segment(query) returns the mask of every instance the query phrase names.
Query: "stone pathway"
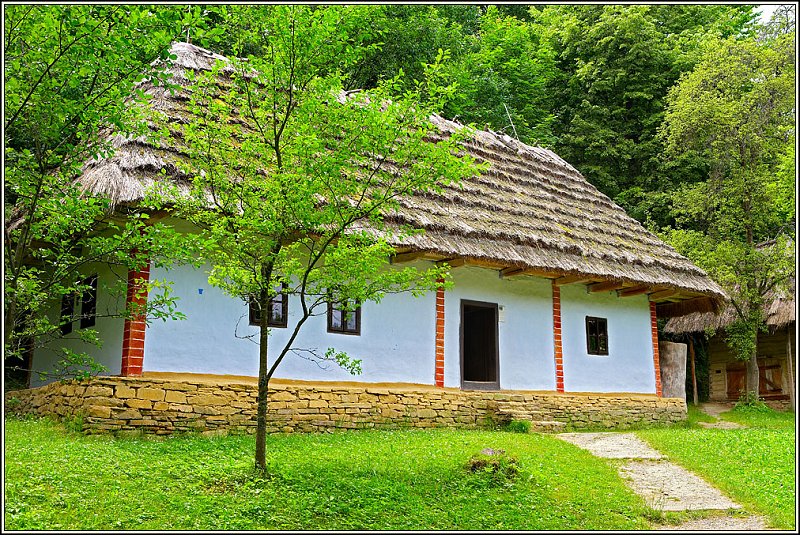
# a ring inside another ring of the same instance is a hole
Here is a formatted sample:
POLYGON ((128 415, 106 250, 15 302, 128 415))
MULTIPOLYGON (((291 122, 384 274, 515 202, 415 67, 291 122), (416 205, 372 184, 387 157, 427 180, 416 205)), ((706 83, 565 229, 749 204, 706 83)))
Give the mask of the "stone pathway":
MULTIPOLYGON (((742 508, 698 476, 670 462, 661 454, 632 433, 601 432, 597 433, 562 433, 555 436, 587 450, 597 457, 626 460, 618 468, 620 474, 637 494, 643 497, 649 507, 662 511, 709 510, 729 511, 742 508)), ((760 517, 737 517, 717 516, 704 519, 693 520, 677 526, 662 527, 658 529, 701 530, 758 530, 765 529, 764 519, 760 517)))
POLYGON ((721 413, 729 411, 733 409, 734 405, 733 403, 719 402, 707 402, 699 404, 699 409, 709 415, 713 417, 718 418, 721 413))
POLYGON ((705 428, 730 429, 742 428, 743 426, 737 423, 720 420, 718 418, 722 412, 726 412, 732 409, 734 404, 730 403, 714 402, 707 402, 699 405, 700 410, 718 420, 714 422, 698 422, 698 425, 705 428))
POLYGON ((619 469, 620 475, 627 480, 635 492, 643 497, 648 505, 654 509, 665 511, 676 511, 705 509, 734 509, 742 507, 733 502, 696 475, 666 460, 662 454, 652 448, 632 433, 603 432, 605 433, 563 433, 556 436, 587 450, 597 457, 617 459, 628 459, 619 469))

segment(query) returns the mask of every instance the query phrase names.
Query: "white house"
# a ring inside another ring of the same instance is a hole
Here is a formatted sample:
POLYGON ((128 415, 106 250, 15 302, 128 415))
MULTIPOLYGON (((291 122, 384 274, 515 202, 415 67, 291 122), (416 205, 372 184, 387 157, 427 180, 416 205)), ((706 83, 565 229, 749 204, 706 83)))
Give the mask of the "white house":
MULTIPOLYGON (((312 318, 304 327, 296 347, 325 349, 332 346, 362 360, 363 373, 355 377, 335 366, 324 368, 290 353, 274 377, 294 380, 408 384, 458 388, 566 392, 618 392, 661 395, 656 318, 716 309, 725 294, 705 273, 653 235, 585 180, 578 171, 549 150, 529 146, 502 134, 480 130, 464 148, 480 161, 489 163, 488 171, 440 193, 410 197, 389 220, 397 224, 412 223, 426 232, 398 244, 393 262, 422 266, 445 260, 452 268, 454 288, 417 298, 402 294, 387 296, 380 304, 366 303, 350 322, 335 313, 312 318)), ((138 276, 172 279, 185 320, 152 323, 99 317, 95 326, 106 341, 101 349, 85 348, 109 368, 111 375, 157 377, 172 374, 210 374, 222 376, 256 376, 258 367, 258 346, 244 337, 254 333, 247 304, 209 285, 205 270, 182 266, 169 272, 150 266, 128 275, 133 287, 138 276)), ((161 170, 175 172, 167 151, 151 151, 145 143, 116 136, 117 152, 109 159, 87 162, 80 180, 90 192, 108 194, 119 204, 136 203, 161 170)), ((218 55, 181 42, 172 48, 177 57, 170 67, 177 81, 184 80, 183 69, 209 69, 218 55)), ((298 313, 297 301, 290 295, 285 303, 274 303, 273 347, 281 344, 298 313)), ((176 115, 183 102, 165 89, 144 85, 161 111, 176 115)), ((99 311, 125 306, 100 292, 94 305, 99 311)), ((45 369, 56 356, 43 349, 34 355, 34 368, 45 369)), ((460 126, 437 116, 434 120, 444 137, 460 126)), ((116 276, 109 267, 98 266, 94 271, 102 283, 116 276)))

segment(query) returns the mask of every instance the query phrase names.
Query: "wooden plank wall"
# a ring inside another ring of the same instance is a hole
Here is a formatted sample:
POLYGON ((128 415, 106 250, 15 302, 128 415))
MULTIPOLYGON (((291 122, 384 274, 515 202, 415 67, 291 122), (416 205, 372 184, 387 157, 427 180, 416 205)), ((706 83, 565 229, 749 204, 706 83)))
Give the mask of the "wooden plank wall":
MULTIPOLYGON (((790 325, 789 329, 783 328, 773 334, 763 333, 759 334, 758 343, 758 351, 759 363, 763 357, 766 365, 777 364, 781 366, 781 378, 783 392, 788 394, 789 388, 794 388, 789 383, 789 376, 786 364, 786 356, 787 336, 791 336, 793 364, 797 362, 796 343, 794 329, 794 325, 790 325)), ((727 392, 726 367, 728 363, 737 362, 724 340, 724 334, 718 334, 709 340, 709 367, 710 381, 709 399, 713 401, 728 401, 727 392)), ((793 371, 796 379, 797 371, 796 366, 793 371)))

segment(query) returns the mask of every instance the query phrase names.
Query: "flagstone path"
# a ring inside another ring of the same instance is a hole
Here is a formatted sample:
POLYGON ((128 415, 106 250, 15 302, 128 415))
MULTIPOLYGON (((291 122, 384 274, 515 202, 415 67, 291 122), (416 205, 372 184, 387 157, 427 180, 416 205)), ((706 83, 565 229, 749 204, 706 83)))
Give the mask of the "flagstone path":
POLYGON ((721 413, 731 410, 734 405, 733 403, 713 402, 707 402, 699 405, 700 410, 717 419, 715 422, 698 422, 699 426, 707 428, 730 429, 741 428, 745 426, 737 423, 720 420, 717 418, 721 413))
MULTIPOLYGON (((661 511, 713 510, 726 511, 740 509, 740 505, 734 502, 696 475, 670 462, 659 452, 652 448, 632 433, 601 432, 597 433, 561 433, 554 436, 587 450, 597 457, 624 460, 618 467, 619 473, 636 493, 643 497, 648 506, 661 511)), ((765 519, 756 516, 744 517, 715 516, 687 522, 678 526, 668 526, 659 529, 672 530, 765 530, 765 519)))

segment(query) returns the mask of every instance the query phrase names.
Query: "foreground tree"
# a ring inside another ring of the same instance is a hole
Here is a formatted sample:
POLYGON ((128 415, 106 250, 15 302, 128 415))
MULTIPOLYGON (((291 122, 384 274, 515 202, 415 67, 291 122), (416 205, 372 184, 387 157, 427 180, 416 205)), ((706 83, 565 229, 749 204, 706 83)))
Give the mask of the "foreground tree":
MULTIPOLYGON (((256 468, 265 470, 268 389, 270 379, 287 354, 294 353, 309 359, 334 361, 352 372, 359 371, 359 361, 330 347, 323 353, 313 348, 297 347, 298 336, 307 319, 335 308, 335 321, 349 326, 360 303, 380 300, 386 293, 408 291, 419 294, 435 289, 447 275, 441 267, 421 272, 413 268, 391 269, 385 265, 393 252, 388 240, 398 239, 410 231, 385 224, 383 216, 402 196, 439 187, 445 181, 456 180, 473 171, 468 159, 455 157, 456 136, 433 143, 427 137, 436 132, 429 115, 448 91, 423 82, 401 95, 393 94, 398 82, 393 80, 368 93, 343 93, 341 78, 330 65, 347 65, 360 51, 345 39, 346 18, 358 15, 360 8, 332 7, 317 10, 302 6, 266 6, 233 12, 247 31, 263 37, 261 57, 249 56, 246 61, 232 60, 194 78, 189 105, 193 118, 182 131, 191 163, 186 169, 193 177, 192 195, 166 196, 178 215, 197 225, 205 242, 204 256, 213 267, 209 280, 229 294, 249 301, 260 310, 256 468), (274 351, 269 362, 269 321, 272 303, 288 294, 300 297, 301 313, 284 346, 274 351)), ((438 66, 432 66, 427 74, 434 77, 438 66)))
MULTIPOLYGON (((91 283, 85 279, 84 268, 95 261, 135 267, 139 259, 130 252, 135 249, 156 259, 172 256, 174 243, 160 226, 146 225, 146 215, 133 210, 128 219, 114 220, 112 200, 86 192, 75 180, 85 160, 114 151, 104 134, 111 126, 123 135, 141 133, 143 124, 130 102, 145 98, 134 90, 136 82, 147 75, 157 83, 164 83, 163 73, 149 66, 153 59, 166 54, 173 32, 180 32, 181 12, 169 7, 152 11, 145 6, 111 6, 65 5, 59 6, 13 5, 4 10, 4 107, 4 210, 4 354, 16 359, 36 346, 46 345, 62 335, 60 328, 76 319, 67 306, 63 318, 48 314, 63 300, 66 304, 90 289, 91 283)), ((173 299, 163 293, 153 294, 149 304, 149 315, 174 314, 173 299)), ((66 369, 91 363, 87 356, 65 353, 66 369)), ((99 344, 96 333, 89 329, 72 335, 99 344)), ((123 275, 119 286, 110 289, 125 292, 123 275)))
POLYGON ((670 92, 662 134, 670 155, 697 154, 710 163, 709 180, 695 185, 685 185, 674 195, 675 210, 680 229, 669 230, 665 235, 669 242, 708 271, 727 290, 738 319, 726 329, 728 343, 739 359, 746 361, 746 388, 750 397, 758 396, 757 333, 766 328, 762 305, 767 292, 782 287, 794 270, 794 188, 788 186, 794 179, 795 110, 794 106, 795 52, 793 31, 767 39, 736 41, 732 39, 718 41, 710 46, 705 59, 670 92))

